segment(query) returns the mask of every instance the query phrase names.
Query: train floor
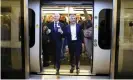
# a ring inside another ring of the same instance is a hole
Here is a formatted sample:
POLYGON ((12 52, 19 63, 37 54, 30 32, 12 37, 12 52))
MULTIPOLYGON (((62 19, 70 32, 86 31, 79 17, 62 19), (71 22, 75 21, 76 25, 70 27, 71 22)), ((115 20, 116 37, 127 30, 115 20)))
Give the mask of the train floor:
MULTIPOLYGON (((70 67, 71 69, 70 65, 61 65, 60 71, 60 75, 76 75, 78 74, 76 74, 76 70, 75 69, 73 73, 70 73, 70 67)), ((92 75, 94 74, 91 74, 91 67, 88 65, 80 65, 80 73, 78 75, 92 75)), ((38 74, 46 74, 44 75, 48 74, 51 75, 55 75, 56 71, 56 69, 54 69, 54 65, 50 65, 49 67, 44 67, 43 71, 40 73, 38 74)))

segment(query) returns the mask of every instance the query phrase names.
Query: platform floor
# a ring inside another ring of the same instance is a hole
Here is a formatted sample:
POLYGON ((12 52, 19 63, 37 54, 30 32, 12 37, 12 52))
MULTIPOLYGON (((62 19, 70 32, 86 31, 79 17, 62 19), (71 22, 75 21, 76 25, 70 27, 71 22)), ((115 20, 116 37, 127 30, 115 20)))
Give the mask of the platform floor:
POLYGON ((109 79, 109 76, 65 76, 59 75, 61 76, 51 75, 31 75, 29 79, 27 80, 92 80, 90 79, 97 80, 95 79, 99 80, 99 79, 103 80, 104 79, 105 80, 109 79))
MULTIPOLYGON (((76 75, 78 74, 76 74, 76 70, 74 70, 74 73, 70 73, 70 67, 71 69, 70 65, 61 65, 60 71, 60 75, 76 75)), ((93 75, 95 74, 91 74, 91 67, 86 65, 80 65, 80 73, 78 75, 89 75, 93 75)), ((48 66, 50 67, 44 67, 43 71, 40 73, 37 74, 48 74, 53 75, 51 74, 55 75, 56 71, 56 68, 55 70, 53 65, 48 66)))

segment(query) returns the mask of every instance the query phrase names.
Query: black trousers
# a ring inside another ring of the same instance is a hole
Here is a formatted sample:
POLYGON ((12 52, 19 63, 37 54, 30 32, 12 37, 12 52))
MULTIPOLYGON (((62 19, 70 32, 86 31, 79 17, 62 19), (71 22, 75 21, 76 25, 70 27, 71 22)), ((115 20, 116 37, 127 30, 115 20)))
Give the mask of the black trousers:
POLYGON ((75 41, 71 41, 68 46, 69 48, 70 58, 70 62, 71 68, 75 69, 74 68, 76 64, 76 69, 79 69, 80 59, 81 47, 80 49, 81 45, 80 46, 79 42, 75 41))
POLYGON ((61 69, 60 68, 60 64, 61 56, 61 50, 62 42, 61 41, 59 42, 55 42, 53 41, 51 45, 51 48, 53 55, 52 54, 53 58, 54 65, 55 65, 57 70, 61 69))
POLYGON ((47 43, 43 43, 42 45, 43 53, 43 65, 44 65, 48 64, 49 58, 49 53, 47 47, 48 49, 48 44, 47 43))
POLYGON ((51 55, 51 60, 54 66, 55 64, 56 66, 56 58, 55 60, 56 56, 56 52, 55 54, 56 50, 56 46, 55 42, 51 41, 49 44, 50 48, 49 46, 50 57, 51 55))

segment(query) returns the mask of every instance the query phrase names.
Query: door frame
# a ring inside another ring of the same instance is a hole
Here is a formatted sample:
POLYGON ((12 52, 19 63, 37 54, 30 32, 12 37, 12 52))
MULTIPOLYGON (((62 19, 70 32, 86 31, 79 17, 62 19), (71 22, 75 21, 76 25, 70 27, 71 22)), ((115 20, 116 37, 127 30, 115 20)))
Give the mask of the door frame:
POLYGON ((112 41, 111 46, 112 44, 111 49, 111 65, 110 69, 111 67, 110 73, 110 77, 111 79, 115 79, 116 71, 116 64, 115 66, 116 62, 115 63, 116 60, 116 49, 117 51, 116 45, 117 41, 116 43, 117 39, 116 37, 117 35, 117 31, 116 33, 117 29, 117 14, 118 16, 117 11, 118 7, 117 4, 118 6, 118 1, 117 0, 113 0, 113 10, 112 23, 112 41))
POLYGON ((23 29, 22 30, 21 28, 23 37, 22 44, 22 55, 23 63, 22 61, 23 66, 22 67, 25 72, 25 78, 29 78, 29 74, 30 76, 29 71, 29 60, 30 62, 29 57, 29 50, 30 52, 29 43, 29 31, 28 26, 29 28, 28 23, 28 1, 30 0, 21 0, 22 6, 21 4, 21 8, 24 8, 22 9, 21 10, 23 14, 22 15, 22 19, 21 17, 23 25, 23 29))

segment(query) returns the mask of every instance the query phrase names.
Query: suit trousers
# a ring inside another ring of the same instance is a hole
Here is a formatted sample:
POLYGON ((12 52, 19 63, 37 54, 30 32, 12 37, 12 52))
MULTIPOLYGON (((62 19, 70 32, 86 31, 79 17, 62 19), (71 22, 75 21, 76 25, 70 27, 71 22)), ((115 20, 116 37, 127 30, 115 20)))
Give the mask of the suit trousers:
POLYGON ((55 65, 58 71, 60 69, 60 65, 61 55, 61 51, 62 41, 59 41, 55 43, 54 44, 53 48, 55 48, 54 52, 55 50, 55 65))
POLYGON ((80 55, 81 49, 80 48, 81 44, 80 46, 78 41, 72 41, 68 44, 70 56, 70 62, 71 68, 75 69, 74 68, 76 63, 76 69, 79 69, 80 59, 80 55))

